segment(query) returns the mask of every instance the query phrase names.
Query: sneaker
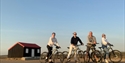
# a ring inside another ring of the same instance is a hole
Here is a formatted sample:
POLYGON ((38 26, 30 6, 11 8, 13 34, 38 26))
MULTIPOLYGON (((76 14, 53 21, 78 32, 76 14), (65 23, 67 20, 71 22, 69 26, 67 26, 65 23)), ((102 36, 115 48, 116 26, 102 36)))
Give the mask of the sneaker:
POLYGON ((104 60, 106 61, 104 62, 109 63, 107 59, 104 60))
POLYGON ((51 58, 50 60, 49 58, 49 62, 52 62, 51 58))
POLYGON ((48 58, 46 56, 45 61, 48 62, 48 58))

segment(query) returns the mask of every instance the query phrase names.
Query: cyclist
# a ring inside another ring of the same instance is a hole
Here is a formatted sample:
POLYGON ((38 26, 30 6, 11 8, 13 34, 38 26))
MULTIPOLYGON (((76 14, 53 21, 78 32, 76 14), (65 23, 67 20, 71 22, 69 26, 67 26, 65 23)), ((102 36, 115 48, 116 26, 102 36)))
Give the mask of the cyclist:
MULTIPOLYGON (((90 31, 88 36, 87 39, 88 40, 87 47, 86 51, 87 51, 86 56, 87 58, 91 47, 95 47, 97 42, 96 41, 96 37, 94 36, 93 35, 92 31, 90 31)), ((96 60, 97 62, 98 60, 95 56, 96 60)))
POLYGON ((106 36, 105 34, 102 34, 102 47, 106 53, 104 56, 105 62, 108 63, 110 62, 108 62, 109 52, 107 46, 109 44, 111 44, 107 41, 106 36))
MULTIPOLYGON (((50 37, 49 41, 47 45, 48 53, 46 59, 47 62, 49 58, 48 58, 52 53, 53 45, 57 45, 55 46, 60 47, 55 36, 56 34, 57 33, 53 32, 51 37, 50 37)), ((50 58, 49 62, 52 62, 51 57, 50 58)))
MULTIPOLYGON (((76 44, 77 46, 78 40, 81 44, 82 46, 83 44, 83 43, 79 37, 78 37, 76 32, 74 32, 73 35, 72 39, 71 37, 71 42, 69 52, 67 57, 67 61, 70 61, 70 57, 72 50, 72 49, 76 49, 76 44)), ((75 61, 77 61, 76 56, 77 51, 75 51, 75 61)))

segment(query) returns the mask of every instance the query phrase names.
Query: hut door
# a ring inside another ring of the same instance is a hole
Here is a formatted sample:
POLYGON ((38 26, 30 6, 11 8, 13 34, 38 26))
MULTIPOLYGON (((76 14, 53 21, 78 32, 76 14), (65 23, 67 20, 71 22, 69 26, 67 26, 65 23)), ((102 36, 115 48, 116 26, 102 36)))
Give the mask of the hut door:
POLYGON ((32 57, 34 57, 35 52, 33 48, 31 53, 32 57))

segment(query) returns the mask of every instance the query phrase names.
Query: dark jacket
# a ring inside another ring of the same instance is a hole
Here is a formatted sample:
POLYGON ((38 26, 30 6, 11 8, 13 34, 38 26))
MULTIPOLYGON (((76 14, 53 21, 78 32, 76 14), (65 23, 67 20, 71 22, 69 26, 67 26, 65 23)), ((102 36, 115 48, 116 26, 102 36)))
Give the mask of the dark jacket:
POLYGON ((80 38, 78 37, 74 38, 74 35, 71 39, 71 44, 76 45, 77 45, 78 41, 82 44, 83 44, 80 38))

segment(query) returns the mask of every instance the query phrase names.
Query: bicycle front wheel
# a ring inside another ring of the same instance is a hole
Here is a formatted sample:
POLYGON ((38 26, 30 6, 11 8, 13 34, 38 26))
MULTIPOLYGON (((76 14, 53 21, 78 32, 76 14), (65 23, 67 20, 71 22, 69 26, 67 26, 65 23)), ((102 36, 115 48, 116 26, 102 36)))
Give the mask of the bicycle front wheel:
POLYGON ((114 50, 110 52, 109 57, 110 61, 116 63, 120 62, 122 59, 122 53, 121 52, 117 50, 114 50))

